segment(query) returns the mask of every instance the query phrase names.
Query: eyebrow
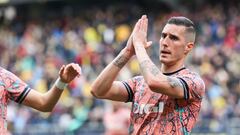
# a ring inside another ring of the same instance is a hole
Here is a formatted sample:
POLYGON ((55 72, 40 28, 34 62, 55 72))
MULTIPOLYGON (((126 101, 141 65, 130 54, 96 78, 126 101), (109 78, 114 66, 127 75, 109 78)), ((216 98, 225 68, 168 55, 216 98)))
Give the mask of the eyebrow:
POLYGON ((162 34, 168 35, 178 38, 180 37, 174 34, 162 32, 162 34))

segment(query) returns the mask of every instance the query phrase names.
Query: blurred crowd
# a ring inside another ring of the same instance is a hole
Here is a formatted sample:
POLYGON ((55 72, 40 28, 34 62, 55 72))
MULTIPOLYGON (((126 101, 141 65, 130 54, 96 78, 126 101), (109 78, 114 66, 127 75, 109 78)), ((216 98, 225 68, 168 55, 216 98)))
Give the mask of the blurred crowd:
MULTIPOLYGON (((64 92, 61 98, 52 113, 41 113, 12 102, 8 108, 8 130, 14 134, 35 134, 39 133, 50 134, 90 134, 90 132, 99 134, 112 129, 123 129, 127 130, 127 122, 130 105, 128 104, 117 105, 109 101, 97 100, 92 97, 90 93, 90 87, 92 82, 108 63, 110 63, 118 53, 124 46, 138 17, 143 14, 147 14, 149 19, 149 30, 148 39, 154 42, 148 52, 155 63, 160 66, 158 55, 158 51, 159 47, 158 42, 160 38, 161 31, 168 17, 176 15, 182 15, 190 18, 195 22, 197 30, 197 35, 196 46, 188 58, 186 67, 194 70, 202 76, 206 85, 206 95, 203 100, 199 121, 193 132, 227 132, 233 128, 231 125, 234 121, 239 124, 234 118, 240 117, 240 26, 240 12, 238 7, 224 8, 220 5, 214 6, 203 6, 199 11, 193 12, 176 12, 172 11, 164 12, 160 10, 157 12, 145 12, 142 7, 134 5, 122 5, 103 8, 93 7, 87 10, 82 10, 77 13, 72 13, 71 10, 61 16, 49 18, 36 17, 36 18, 23 21, 16 16, 11 22, 2 21, 0 28, 0 66, 7 69, 16 74, 33 88, 43 92, 49 88, 55 81, 58 75, 58 71, 63 64, 74 62, 81 64, 84 75, 74 80, 64 92)), ((129 78, 140 73, 137 61, 134 57, 121 72, 117 79, 121 80, 129 78)))

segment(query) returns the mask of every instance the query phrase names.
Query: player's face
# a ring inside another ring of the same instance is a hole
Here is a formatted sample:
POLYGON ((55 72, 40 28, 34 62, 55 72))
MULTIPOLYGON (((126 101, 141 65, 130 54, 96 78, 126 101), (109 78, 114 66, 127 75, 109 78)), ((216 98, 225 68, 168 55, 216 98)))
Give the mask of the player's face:
POLYGON ((160 46, 159 53, 160 53, 159 57, 161 62, 164 64, 168 65, 172 65, 178 62, 179 61, 184 59, 184 49, 186 45, 185 31, 185 27, 172 24, 166 24, 162 32, 161 37, 159 42, 160 46))

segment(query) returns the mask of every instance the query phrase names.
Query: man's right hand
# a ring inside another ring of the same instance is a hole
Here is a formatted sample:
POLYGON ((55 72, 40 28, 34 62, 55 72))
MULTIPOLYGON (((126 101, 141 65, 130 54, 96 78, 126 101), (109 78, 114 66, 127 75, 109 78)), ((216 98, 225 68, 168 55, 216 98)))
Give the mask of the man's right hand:
MULTIPOLYGON (((138 23, 136 23, 132 32, 128 40, 125 48, 124 49, 126 54, 127 52, 128 56, 133 57, 131 56, 135 55, 135 52, 133 44, 133 36, 132 36, 134 31, 136 31, 136 24, 138 23)), ((146 45, 145 44, 145 48, 147 48, 151 46, 152 45, 152 41, 148 41, 146 45)))

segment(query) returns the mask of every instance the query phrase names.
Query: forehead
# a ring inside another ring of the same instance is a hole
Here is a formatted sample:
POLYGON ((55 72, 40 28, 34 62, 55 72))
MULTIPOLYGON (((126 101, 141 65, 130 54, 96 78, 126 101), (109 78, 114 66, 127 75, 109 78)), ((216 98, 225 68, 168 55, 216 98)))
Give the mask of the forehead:
POLYGON ((164 33, 178 36, 183 35, 185 31, 185 26, 172 24, 166 24, 164 28, 163 29, 162 33, 164 33))

